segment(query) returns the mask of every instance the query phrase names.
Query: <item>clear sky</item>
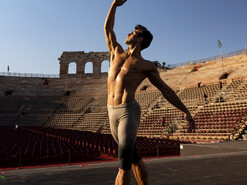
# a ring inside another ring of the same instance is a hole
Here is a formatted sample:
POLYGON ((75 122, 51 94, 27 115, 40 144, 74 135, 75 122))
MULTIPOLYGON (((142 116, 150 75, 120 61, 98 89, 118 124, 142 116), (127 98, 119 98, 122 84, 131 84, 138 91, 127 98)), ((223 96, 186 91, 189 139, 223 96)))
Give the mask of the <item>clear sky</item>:
MULTIPOLYGON (((102 51, 107 51, 104 35, 103 25, 112 0, 0 0, 0 72, 6 72, 8 64, 11 72, 53 74, 59 74, 59 63, 58 59, 61 55, 63 51, 83 51, 88 52, 93 51, 97 52, 102 51)), ((163 62, 170 64, 174 64, 192 60, 205 58, 219 55, 220 51, 217 44, 217 40, 221 39, 223 53, 227 53, 243 49, 247 46, 247 0, 129 0, 122 6, 117 9, 114 29, 119 43, 126 49, 124 41, 128 33, 132 31, 136 24, 141 24, 147 27, 154 35, 154 39, 150 47, 143 51, 143 57, 149 60, 163 62)))

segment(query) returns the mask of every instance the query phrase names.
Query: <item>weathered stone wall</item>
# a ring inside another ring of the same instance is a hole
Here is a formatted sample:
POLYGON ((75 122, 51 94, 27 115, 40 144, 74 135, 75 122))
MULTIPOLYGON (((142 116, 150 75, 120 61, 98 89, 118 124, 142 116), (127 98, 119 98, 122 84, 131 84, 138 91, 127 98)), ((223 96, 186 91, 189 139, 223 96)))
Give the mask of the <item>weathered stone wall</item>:
POLYGON ((85 53, 84 51, 81 51, 77 52, 64 52, 58 60, 60 61, 60 76, 63 77, 63 76, 68 74, 69 64, 73 62, 77 63, 76 64, 76 73, 77 75, 81 75, 85 74, 85 64, 88 62, 92 62, 93 66, 93 73, 94 75, 101 74, 101 65, 104 60, 106 60, 110 61, 110 56, 109 52, 93 52, 85 53))
POLYGON ((6 91, 8 90, 12 91, 12 95, 15 96, 60 96, 64 94, 64 87, 61 83, 61 79, 35 78, 15 77, 11 77, 1 76, 0 79, 0 96, 4 96, 6 91))
POLYGON ((107 74, 102 74, 100 75, 85 75, 82 77, 73 76, 69 76, 66 78, 44 78, 46 79, 38 78, 30 78, 12 77, 0 76, 0 96, 4 96, 7 90, 12 90, 12 96, 64 96, 66 91, 70 91, 72 95, 79 96, 102 96, 107 94, 107 74), (45 79, 49 83, 47 84, 45 83, 45 79))

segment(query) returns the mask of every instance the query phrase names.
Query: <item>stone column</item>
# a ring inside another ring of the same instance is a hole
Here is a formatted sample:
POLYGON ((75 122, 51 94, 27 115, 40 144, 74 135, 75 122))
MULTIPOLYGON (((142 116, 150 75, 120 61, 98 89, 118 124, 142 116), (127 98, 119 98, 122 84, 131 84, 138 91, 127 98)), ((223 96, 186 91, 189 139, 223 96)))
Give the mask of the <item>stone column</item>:
POLYGON ((85 73, 85 61, 81 60, 78 60, 77 65, 77 74, 81 74, 80 75, 85 73))
POLYGON ((101 72, 101 60, 99 60, 95 59, 94 61, 93 59, 93 74, 100 74, 101 72))
POLYGON ((68 63, 64 61, 60 61, 60 75, 64 75, 68 74, 68 63))

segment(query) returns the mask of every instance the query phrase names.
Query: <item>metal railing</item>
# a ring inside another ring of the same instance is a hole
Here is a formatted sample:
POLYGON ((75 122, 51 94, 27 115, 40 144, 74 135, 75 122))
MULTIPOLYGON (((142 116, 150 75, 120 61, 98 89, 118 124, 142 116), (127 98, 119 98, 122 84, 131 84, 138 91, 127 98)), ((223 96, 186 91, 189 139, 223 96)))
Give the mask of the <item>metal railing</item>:
POLYGON ((42 74, 28 73, 24 73, 8 72, 0 72, 0 76, 4 76, 19 77, 26 77, 31 78, 29 77, 38 78, 60 78, 60 75, 58 74, 42 74))
MULTIPOLYGON (((184 66, 189 65, 194 65, 198 63, 204 63, 210 61, 221 59, 221 58, 220 54, 219 56, 217 56, 201 59, 189 61, 176 64, 169 65, 168 63, 167 67, 169 68, 172 68, 184 66)), ((223 53, 223 58, 225 58, 238 55, 243 54, 247 54, 247 49, 244 49, 237 51, 224 54, 223 53)))

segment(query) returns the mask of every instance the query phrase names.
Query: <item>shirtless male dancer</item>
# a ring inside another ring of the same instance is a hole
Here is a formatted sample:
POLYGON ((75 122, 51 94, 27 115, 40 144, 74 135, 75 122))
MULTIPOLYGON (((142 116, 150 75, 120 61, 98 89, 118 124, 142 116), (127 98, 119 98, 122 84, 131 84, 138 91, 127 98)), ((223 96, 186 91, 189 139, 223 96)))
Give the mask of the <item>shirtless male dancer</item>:
POLYGON ((113 137, 118 144, 119 171, 115 181, 115 185, 130 185, 131 167, 139 185, 148 185, 149 181, 147 169, 143 161, 139 155, 136 148, 136 139, 137 129, 140 122, 140 116, 141 112, 139 104, 135 101, 135 93, 137 88, 145 78, 148 78, 152 84, 158 88, 166 99, 173 105, 180 110, 185 113, 189 126, 188 132, 195 131, 195 123, 190 113, 184 104, 180 100, 173 90, 161 79, 155 65, 151 62, 142 58, 141 51, 149 46, 153 37, 151 33, 144 27, 140 25, 136 26, 134 31, 128 34, 127 38, 125 41, 129 48, 126 54, 121 46, 117 41, 113 30, 115 19, 115 13, 118 6, 122 6, 127 0, 114 0, 106 18, 104 28, 107 46, 111 55, 110 66, 108 73, 108 110, 111 132, 113 137))

